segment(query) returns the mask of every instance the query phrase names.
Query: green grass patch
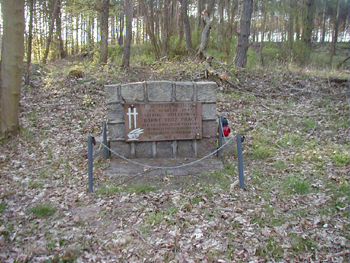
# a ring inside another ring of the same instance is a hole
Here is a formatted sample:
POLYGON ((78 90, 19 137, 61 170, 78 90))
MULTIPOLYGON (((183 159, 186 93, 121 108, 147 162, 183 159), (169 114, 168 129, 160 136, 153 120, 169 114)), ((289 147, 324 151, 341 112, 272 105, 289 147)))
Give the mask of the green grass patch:
POLYGON ((267 259, 272 259, 277 260, 283 258, 284 253, 284 249, 281 247, 280 242, 276 241, 273 237, 270 237, 266 242, 266 247, 260 247, 256 249, 256 255, 267 259))
POLYGON ((277 142, 278 145, 284 148, 297 147, 301 146, 303 144, 303 140, 301 136, 299 135, 295 135, 287 134, 284 138, 278 141, 277 142))
POLYGON ((110 196, 115 194, 120 190, 118 189, 120 188, 109 185, 105 185, 98 187, 97 192, 98 194, 103 195, 110 196))
POLYGON ((241 99, 242 98, 242 94, 240 93, 234 92, 230 94, 228 94, 228 96, 229 98, 234 100, 237 99, 241 99))
POLYGON ((151 192, 156 190, 156 188, 148 184, 139 184, 141 185, 136 185, 129 189, 130 192, 133 192, 138 194, 140 193, 144 193, 151 192))
POLYGON ((251 156, 255 159, 261 159, 263 160, 268 159, 272 157, 276 154, 276 149, 272 148, 272 147, 257 145, 253 145, 252 150, 251 156))
POLYGON ((44 204, 40 204, 33 207, 30 210, 32 213, 39 217, 48 217, 54 215, 56 211, 56 209, 53 205, 45 203, 44 204))
POLYGON ((287 168, 288 167, 285 163, 285 162, 280 160, 278 161, 271 166, 278 170, 283 170, 287 168))
POLYGON ((310 189, 309 183, 303 179, 296 176, 289 176, 283 180, 283 188, 285 193, 290 194, 304 194, 309 193, 310 189))
POLYGON ((341 167, 348 165, 350 165, 350 159, 349 152, 344 151, 340 150, 338 151, 332 151, 334 152, 330 156, 333 162, 336 166, 341 167))
MULTIPOLYGON (((233 175, 234 177, 237 173, 237 168, 231 164, 230 164, 226 166, 224 170, 218 171, 213 174, 211 174, 209 175, 210 181, 214 182, 214 185, 224 190, 228 190, 230 188, 230 184, 231 184, 233 180, 233 175)), ((204 192, 205 192, 210 196, 214 195, 213 194, 211 190, 211 188, 205 187, 204 192)))
POLYGON ((174 218, 173 220, 172 215, 178 211, 178 208, 174 206, 170 207, 169 207, 164 210, 157 211, 149 213, 149 214, 145 219, 142 229, 143 232, 147 232, 149 231, 151 226, 158 225, 165 221, 169 224, 173 225, 177 223, 174 218))
POLYGON ((42 188, 44 185, 44 183, 43 182, 31 181, 30 181, 28 185, 29 185, 29 188, 36 189, 42 188))
POLYGON ((315 246, 315 244, 313 240, 309 238, 303 238, 294 234, 290 234, 291 240, 292 249, 296 252, 299 252, 310 251, 314 250, 315 246))
POLYGON ((0 213, 4 211, 6 208, 7 207, 5 203, 1 202, 0 205, 0 213))

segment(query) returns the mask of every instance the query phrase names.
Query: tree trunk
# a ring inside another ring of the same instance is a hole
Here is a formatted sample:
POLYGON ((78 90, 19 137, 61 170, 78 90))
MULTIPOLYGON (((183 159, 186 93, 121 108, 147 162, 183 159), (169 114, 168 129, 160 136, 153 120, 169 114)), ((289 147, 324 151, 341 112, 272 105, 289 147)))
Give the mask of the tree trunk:
POLYGON ((211 22, 209 18, 208 12, 204 12, 204 17, 206 24, 204 28, 202 33, 201 44, 199 49, 197 53, 197 54, 201 60, 205 57, 205 52, 208 40, 209 33, 207 32, 210 31, 210 26, 211 22))
POLYGON ((115 25, 116 17, 114 16, 112 16, 110 20, 111 20, 111 44, 114 45, 115 45, 115 38, 116 40, 115 35, 116 27, 115 25))
POLYGON ((302 40, 304 44, 304 47, 302 53, 302 59, 301 63, 304 64, 308 63, 310 56, 312 36, 312 32, 314 28, 313 17, 314 17, 315 5, 315 0, 307 0, 305 1, 306 7, 306 14, 304 19, 302 36, 302 40))
POLYGON ((263 20, 262 19, 261 30, 261 41, 259 49, 259 58, 261 66, 264 66, 264 61, 263 52, 265 37, 265 30, 267 14, 265 7, 262 2, 262 11, 261 9, 263 20))
POLYGON ((120 16, 120 20, 119 18, 120 24, 120 28, 118 40, 118 43, 121 47, 124 43, 123 35, 124 29, 124 13, 121 13, 120 16))
POLYGON ((64 51, 64 47, 62 37, 62 30, 61 13, 61 0, 59 0, 59 1, 56 18, 56 27, 57 37, 59 42, 60 58, 62 59, 66 57, 66 52, 64 51))
POLYGON ((243 3, 243 9, 242 16, 240 22, 240 31, 239 36, 234 63, 237 67, 243 67, 246 65, 247 61, 247 52, 249 45, 248 39, 250 34, 251 14, 252 16, 253 6, 253 0, 244 0, 243 3))
POLYGON ((289 26, 288 35, 289 49, 290 57, 292 57, 293 51, 294 32, 294 0, 290 0, 289 7, 290 7, 289 18, 289 26))
POLYGON ((174 49, 179 50, 181 49, 182 41, 183 43, 184 31, 183 20, 182 18, 179 22, 179 27, 178 25, 179 31, 179 39, 177 45, 176 43, 176 48, 174 49))
POLYGON ((313 21, 314 14, 315 8, 315 0, 306 0, 305 2, 307 7, 305 20, 304 21, 304 25, 302 38, 304 43, 310 48, 311 48, 311 42, 312 32, 314 28, 313 21))
POLYGON ((90 14, 88 20, 87 37, 87 43, 88 54, 90 55, 93 50, 94 46, 93 35, 93 29, 94 17, 91 15, 90 14))
POLYGON ((326 12, 327 4, 327 0, 324 0, 323 16, 322 23, 322 31, 321 42, 323 43, 325 42, 326 28, 326 17, 327 19, 326 12))
POLYGON ((234 20, 235 11, 238 7, 238 3, 235 1, 227 1, 227 23, 226 28, 223 34, 224 36, 224 53, 225 57, 229 58, 231 51, 231 46, 232 38, 234 30, 234 24, 233 20, 234 20))
MULTIPOLYGON (((79 29, 78 31, 79 25, 79 20, 80 16, 78 15, 77 14, 76 19, 75 36, 74 54, 78 54, 79 52, 79 29)), ((73 29, 74 32, 74 25, 72 29, 73 29)))
POLYGON ((56 18, 58 10, 58 8, 60 0, 56 0, 54 6, 53 10, 52 15, 51 21, 49 29, 49 35, 46 42, 46 46, 44 54, 42 61, 43 64, 46 64, 49 52, 51 42, 52 38, 53 31, 56 18))
POLYGON ((201 37, 200 36, 200 32, 203 31, 204 27, 205 26, 201 16, 203 11, 203 1, 201 0, 197 0, 197 15, 198 19, 197 34, 197 38, 201 37))
POLYGON ((24 0, 2 0, 1 5, 3 20, 3 33, 1 59, 1 79, 0 102, 0 128, 2 134, 10 134, 17 135, 19 128, 19 106, 22 77, 22 73, 24 50, 24 0))
POLYGON ((170 28, 169 17, 170 19, 169 13, 169 9, 171 5, 170 0, 165 0, 164 5, 163 19, 162 34, 162 41, 161 54, 163 57, 167 55, 168 45, 169 45, 170 33, 170 28))
POLYGON ((190 25, 187 11, 188 7, 188 1, 186 0, 182 0, 181 3, 181 11, 183 20, 185 37, 186 46, 186 50, 188 51, 192 51, 193 50, 192 46, 191 33, 190 25))
MULTIPOLYGON (((149 15, 149 13, 148 9, 144 0, 139 0, 141 7, 145 16, 146 30, 150 38, 152 47, 153 48, 154 56, 155 60, 158 60, 160 57, 160 53, 159 48, 154 32, 154 26, 153 15, 149 15)), ((153 12, 153 11, 154 10, 150 11, 153 12)))
POLYGON ((100 17, 101 38, 100 47, 100 54, 99 63, 107 63, 108 55, 108 26, 109 6, 109 0, 102 0, 102 4, 101 8, 100 17))
POLYGON ((27 66, 25 74, 25 85, 29 85, 30 83, 30 70, 32 51, 32 45, 33 33, 32 35, 33 30, 33 26, 34 8, 34 0, 29 0, 28 5, 29 3, 29 9, 30 15, 29 24, 28 28, 29 28, 28 36, 27 49, 27 66))
POLYGON ((130 66, 130 53, 132 38, 132 30, 133 10, 133 0, 124 0, 125 12, 127 21, 126 22, 126 38, 123 50, 123 59, 122 64, 121 66, 126 68, 130 66))
POLYGON ((339 0, 337 0, 336 3, 336 10, 334 14, 333 21, 333 34, 331 46, 330 53, 330 62, 329 60, 330 66, 332 66, 333 58, 333 57, 335 53, 335 49, 338 38, 338 32, 340 16, 340 5, 341 1, 339 0))
POLYGON ((221 52, 224 52, 225 44, 225 39, 226 37, 224 33, 225 29, 224 16, 224 3, 223 1, 219 1, 218 5, 219 21, 218 21, 216 26, 216 30, 218 37, 219 43, 221 43, 223 44, 218 47, 221 52))

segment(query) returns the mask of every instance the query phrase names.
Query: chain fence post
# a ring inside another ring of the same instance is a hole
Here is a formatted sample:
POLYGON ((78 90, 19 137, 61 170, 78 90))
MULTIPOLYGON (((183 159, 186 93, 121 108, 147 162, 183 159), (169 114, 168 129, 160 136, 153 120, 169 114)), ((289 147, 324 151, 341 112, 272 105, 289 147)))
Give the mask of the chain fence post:
POLYGON ((88 136, 88 191, 89 193, 93 192, 93 140, 92 136, 88 136))
POLYGON ((108 145, 106 144, 108 143, 107 140, 107 136, 106 121, 103 121, 102 124, 103 141, 104 147, 104 157, 106 161, 109 157, 109 150, 107 148, 108 145))
POLYGON ((244 183, 244 179, 243 162, 242 145, 242 137, 241 135, 237 135, 237 145, 238 157, 238 161, 239 179, 240 189, 245 190, 244 183))
POLYGON ((222 126, 222 116, 219 116, 219 135, 218 146, 220 150, 218 152, 218 158, 222 158, 222 149, 220 149, 222 146, 222 133, 223 135, 222 126))

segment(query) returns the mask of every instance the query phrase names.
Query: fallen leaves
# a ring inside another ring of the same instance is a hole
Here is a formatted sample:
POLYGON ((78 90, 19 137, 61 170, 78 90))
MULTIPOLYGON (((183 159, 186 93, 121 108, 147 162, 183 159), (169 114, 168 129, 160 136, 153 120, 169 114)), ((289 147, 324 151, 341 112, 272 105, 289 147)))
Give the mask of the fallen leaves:
MULTIPOLYGON (((297 74, 285 75, 279 79, 268 73, 241 73, 240 78, 250 80, 240 84, 240 89, 224 88, 229 94, 220 93, 218 107, 220 113, 227 116, 235 133, 242 132, 246 135, 244 159, 246 172, 247 191, 238 190, 238 183, 231 170, 223 175, 230 183, 219 187, 204 180, 189 181, 187 187, 178 188, 173 177, 161 177, 162 184, 169 186, 167 190, 133 193, 122 187, 112 188, 117 184, 103 173, 106 163, 97 160, 94 169, 94 187, 104 186, 109 195, 101 192, 87 193, 87 163, 82 153, 86 152, 87 134, 97 135, 101 133, 101 122, 106 115, 102 86, 95 81, 86 83, 72 79, 49 78, 46 86, 42 79, 38 79, 38 88, 23 90, 20 116, 23 129, 21 136, 9 139, 1 145, 0 164, 1 170, 0 181, 0 262, 43 262, 58 259, 63 261, 86 262, 263 262, 280 259, 286 262, 317 262, 324 261, 341 262, 349 257, 347 234, 346 197, 340 195, 337 187, 348 185, 348 179, 343 177, 344 166, 334 166, 330 153, 335 151, 327 142, 339 144, 346 133, 341 125, 335 134, 332 114, 344 115, 344 103, 338 99, 336 103, 312 97, 313 92, 332 94, 332 90, 324 89, 321 79, 303 79, 297 74), (267 143, 274 148, 275 154, 266 159, 252 158, 254 143, 259 140, 262 146, 267 143), (282 180, 289 176, 299 178, 293 188, 305 181, 311 184, 306 194, 286 193, 290 186, 282 180), (47 218, 38 218, 29 208, 45 203, 53 204, 57 211, 47 218), (309 137, 297 146, 293 140, 301 136, 309 137), (298 100, 294 100, 288 91, 298 94, 298 100), (312 115, 312 123, 308 119, 308 115, 312 115), (287 137, 293 131, 294 137, 287 137)), ((140 69, 135 73, 130 73, 134 81, 148 79, 148 75, 140 69)), ((107 80, 112 77, 98 67, 95 74, 104 74, 107 80)), ((129 82, 127 71, 120 74, 129 82)), ((344 157, 340 154, 338 164, 342 165, 344 157)), ((187 78, 175 74, 172 79, 187 78)), ((53 71, 62 70, 51 65, 53 71)), ((143 178, 135 176, 135 181, 143 178)), ((233 157, 230 162, 237 162, 233 157)), ((146 166, 144 172, 150 171, 146 166)))

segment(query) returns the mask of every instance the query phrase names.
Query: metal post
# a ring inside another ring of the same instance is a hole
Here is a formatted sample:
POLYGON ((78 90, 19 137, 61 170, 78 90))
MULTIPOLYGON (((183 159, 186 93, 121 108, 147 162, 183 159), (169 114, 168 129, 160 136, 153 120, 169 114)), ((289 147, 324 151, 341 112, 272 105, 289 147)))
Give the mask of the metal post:
MULTIPOLYGON (((102 123, 103 142, 103 143, 106 147, 107 145, 107 134, 106 123, 104 120, 102 123)), ((109 157, 109 151, 105 146, 104 149, 104 157, 106 161, 109 157)))
POLYGON ((238 157, 238 161, 239 179, 240 189, 245 190, 244 185, 244 178, 243 163, 242 146, 242 139, 241 135, 237 135, 237 145, 238 157))
MULTIPOLYGON (((222 133, 223 135, 222 126, 222 116, 219 116, 219 143, 218 145, 220 149, 222 145, 222 133)), ((218 158, 222 158, 222 150, 219 150, 218 153, 218 158)))
POLYGON ((93 143, 92 145, 93 141, 92 136, 88 136, 88 191, 89 193, 93 192, 93 143))

